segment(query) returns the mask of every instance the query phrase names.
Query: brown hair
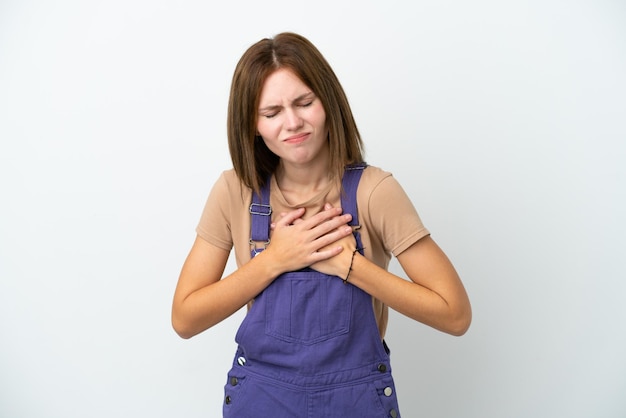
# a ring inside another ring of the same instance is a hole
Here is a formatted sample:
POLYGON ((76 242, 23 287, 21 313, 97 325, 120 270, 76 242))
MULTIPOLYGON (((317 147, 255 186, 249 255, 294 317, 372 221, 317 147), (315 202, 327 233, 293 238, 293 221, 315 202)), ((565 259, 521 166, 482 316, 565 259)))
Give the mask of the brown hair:
POLYGON ((330 167, 331 178, 341 176, 346 164, 363 162, 363 144, 344 90, 331 67, 319 51, 309 40, 298 34, 286 32, 271 38, 263 39, 253 45, 243 54, 236 67, 232 81, 228 108, 227 129, 229 149, 234 169, 243 184, 258 192, 276 168, 280 159, 268 149, 262 139, 256 135, 257 115, 261 90, 267 77, 277 69, 284 68, 291 70, 321 100, 326 116, 326 123, 329 133, 330 167))

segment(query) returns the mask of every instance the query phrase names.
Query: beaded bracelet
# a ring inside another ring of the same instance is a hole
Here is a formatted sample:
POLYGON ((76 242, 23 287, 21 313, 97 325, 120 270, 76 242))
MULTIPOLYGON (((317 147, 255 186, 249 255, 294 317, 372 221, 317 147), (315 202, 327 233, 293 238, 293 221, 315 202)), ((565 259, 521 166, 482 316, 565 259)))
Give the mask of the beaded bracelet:
POLYGON ((348 283, 348 279, 351 271, 352 271, 353 264, 356 253, 363 249, 356 248, 353 252, 349 268, 348 272, 345 278, 346 279, 342 279, 343 283, 346 284, 348 283))

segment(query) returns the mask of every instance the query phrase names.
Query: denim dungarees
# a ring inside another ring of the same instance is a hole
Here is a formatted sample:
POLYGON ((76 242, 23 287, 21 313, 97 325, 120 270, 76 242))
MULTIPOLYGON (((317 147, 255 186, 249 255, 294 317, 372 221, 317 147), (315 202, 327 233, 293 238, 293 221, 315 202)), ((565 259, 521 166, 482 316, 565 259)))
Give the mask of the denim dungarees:
MULTIPOLYGON (((400 417, 387 347, 381 339, 373 311, 371 296, 348 282, 344 284, 340 277, 323 274, 307 268, 280 275, 256 298, 236 334, 237 350, 225 387, 223 416, 229 418, 317 418, 350 417, 369 418, 400 417)), ((268 180, 260 195, 254 194, 250 210, 252 218, 251 243, 268 243, 271 218, 271 212, 268 180)), ((351 225, 358 225, 356 192, 364 165, 346 167, 342 182, 341 205, 345 213, 352 213, 351 225)), ((362 248, 358 228, 354 233, 358 248, 362 248)), ((255 248, 251 251, 253 256, 261 250, 255 248)))

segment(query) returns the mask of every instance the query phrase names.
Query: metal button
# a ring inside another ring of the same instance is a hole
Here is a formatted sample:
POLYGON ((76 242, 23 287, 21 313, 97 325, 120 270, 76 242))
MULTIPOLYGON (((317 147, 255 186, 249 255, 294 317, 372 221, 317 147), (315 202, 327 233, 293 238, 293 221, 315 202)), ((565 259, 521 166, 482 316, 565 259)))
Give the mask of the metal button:
POLYGON ((245 357, 241 356, 242 357, 238 357, 237 362, 240 366, 244 366, 246 362, 246 361, 245 357))
POLYGON ((238 383, 238 379, 235 377, 231 377, 230 379, 230 383, 232 386, 236 386, 238 383))
POLYGON ((389 414, 391 418, 396 418, 398 417, 398 413, 395 409, 391 409, 393 410, 390 410, 389 414))
POLYGON ((383 392, 385 396, 390 397, 393 393, 393 389, 390 387, 386 387, 383 392))
POLYGON ((230 396, 226 396, 225 399, 225 403, 228 404, 226 405, 231 404, 232 400, 230 396))
POLYGON ((379 372, 383 373, 386 372, 387 368, 386 365, 381 363, 382 364, 379 364, 377 368, 379 372))

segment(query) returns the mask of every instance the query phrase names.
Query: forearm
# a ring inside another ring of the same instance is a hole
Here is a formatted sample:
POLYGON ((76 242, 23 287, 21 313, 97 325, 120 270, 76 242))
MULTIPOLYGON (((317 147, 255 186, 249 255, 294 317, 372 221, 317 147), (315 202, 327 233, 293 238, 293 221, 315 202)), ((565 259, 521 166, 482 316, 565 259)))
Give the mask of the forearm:
POLYGON ((214 246, 198 237, 183 267, 175 294, 172 313, 172 324, 177 333, 184 338, 189 338, 211 327, 234 313, 259 294, 280 274, 287 271, 294 271, 332 257, 342 252, 343 248, 339 244, 331 245, 352 233, 352 228, 346 225, 351 219, 350 215, 337 216, 341 213, 339 208, 332 208, 317 214, 306 220, 300 220, 305 210, 301 209, 290 212, 282 217, 273 228, 271 245, 227 277, 221 278, 230 252, 214 246))
MULTIPOLYGON (((261 253, 229 275, 215 282, 200 288, 175 303, 172 313, 172 320, 174 328, 179 335, 184 338, 189 338, 200 333, 226 319, 253 299, 267 287, 280 273, 274 266, 270 258, 261 253)), ((184 269, 181 275, 186 274, 184 269)))
MULTIPOLYGON (((444 292, 439 292, 414 282, 406 280, 386 271, 357 253, 354 259, 348 280, 352 284, 360 288, 398 312, 427 325, 444 332, 454 335, 461 335, 465 333, 469 326, 471 319, 471 310, 464 289, 457 286, 452 286, 444 292)), ((459 277, 454 277, 449 280, 457 281, 459 277)))

